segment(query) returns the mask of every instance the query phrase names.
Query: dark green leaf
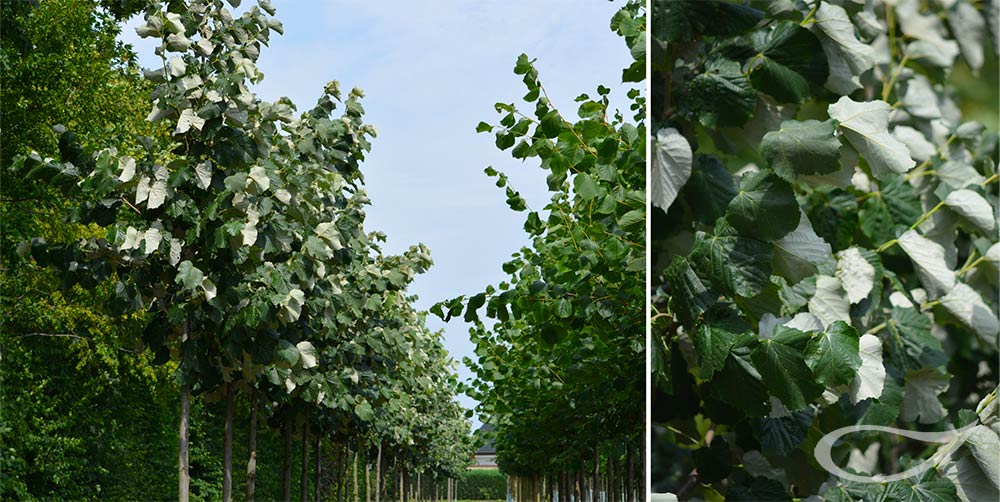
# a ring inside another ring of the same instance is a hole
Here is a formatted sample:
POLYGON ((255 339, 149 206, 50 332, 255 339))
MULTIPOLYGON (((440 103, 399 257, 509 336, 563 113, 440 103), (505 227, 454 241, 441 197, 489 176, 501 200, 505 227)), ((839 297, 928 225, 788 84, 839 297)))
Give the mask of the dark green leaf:
POLYGON ((790 182, 794 182, 797 174, 834 173, 840 166, 840 141, 834 136, 835 126, 832 120, 821 122, 814 120, 800 121, 783 121, 779 130, 766 133, 761 141, 760 150, 762 156, 779 176, 790 182))
POLYGON ((776 176, 765 171, 745 174, 741 181, 740 190, 727 209, 726 218, 740 234, 754 237, 766 241, 772 241, 780 238, 792 231, 798 226, 800 215, 799 206, 790 185, 776 176))
POLYGON ((691 252, 691 259, 708 277, 714 288, 730 295, 749 297, 756 295, 767 285, 771 273, 772 250, 770 245, 761 241, 737 235, 734 229, 720 219, 715 228, 715 235, 698 231, 691 252))
POLYGON ((739 64, 734 61, 716 57, 708 62, 704 73, 698 75, 690 81, 689 86, 693 109, 698 113, 701 124, 708 128, 724 127, 728 126, 737 127, 742 126, 756 110, 757 97, 747 78, 742 72, 739 64))
POLYGON ((848 384, 854 379, 856 370, 860 367, 861 359, 858 350, 859 334, 855 328, 842 321, 837 321, 828 326, 824 333, 818 333, 810 340, 805 349, 805 360, 818 381, 828 387, 834 387, 848 384))
POLYGON ((812 373, 806 364, 800 351, 794 348, 772 340, 763 340, 751 355, 754 365, 759 371, 768 390, 784 404, 789 411, 795 411, 805 408, 823 392, 823 386, 816 382, 812 373))

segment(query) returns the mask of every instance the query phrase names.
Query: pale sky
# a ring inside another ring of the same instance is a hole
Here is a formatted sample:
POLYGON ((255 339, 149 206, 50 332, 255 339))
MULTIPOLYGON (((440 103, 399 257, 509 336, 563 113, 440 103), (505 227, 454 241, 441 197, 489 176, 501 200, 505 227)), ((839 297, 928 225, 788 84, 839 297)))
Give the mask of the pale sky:
MULTIPOLYGON (((361 167, 372 204, 367 211, 366 231, 380 230, 389 235, 385 253, 398 253, 420 241, 429 246, 435 265, 413 283, 409 293, 419 295, 416 307, 424 311, 436 302, 464 294, 474 294, 507 278, 500 266, 528 240, 522 228, 526 214, 513 212, 505 205, 505 195, 482 170, 490 164, 509 175, 512 187, 521 192, 533 209, 541 209, 549 199, 543 171, 535 158, 523 163, 496 149, 493 135, 474 132, 480 120, 498 124, 494 102, 518 102, 527 91, 512 70, 517 56, 522 52, 535 59, 541 82, 565 117, 575 117, 575 97, 585 92, 595 97, 597 84, 612 88, 612 102, 628 116, 626 88, 620 84, 622 69, 632 62, 624 41, 609 29, 610 18, 624 2, 601 0, 442 0, 408 1, 343 0, 316 2, 272 0, 286 33, 262 48, 258 65, 266 78, 254 89, 261 98, 270 101, 289 96, 301 111, 311 108, 328 80, 339 80, 345 92, 356 86, 366 91, 364 120, 379 129, 371 152, 361 167)), ((457 318, 446 324, 429 314, 428 326, 446 331, 444 344, 457 362, 460 379, 472 377, 461 362, 462 356, 474 357, 466 323, 457 318)), ((142 66, 155 67, 160 64, 150 43, 135 36, 136 17, 124 29, 122 39, 135 45, 142 66)), ((458 400, 469 409, 476 403, 464 394, 458 400)))

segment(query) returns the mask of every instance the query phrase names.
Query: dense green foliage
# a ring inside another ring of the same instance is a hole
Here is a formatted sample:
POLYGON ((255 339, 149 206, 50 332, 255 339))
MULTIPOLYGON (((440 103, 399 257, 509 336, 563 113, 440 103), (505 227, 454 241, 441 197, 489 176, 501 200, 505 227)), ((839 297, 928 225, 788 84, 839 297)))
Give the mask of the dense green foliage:
MULTIPOLYGON (((478 132, 494 134, 497 148, 509 150, 513 158, 534 163, 546 171, 550 201, 542 208, 531 208, 501 171, 489 166, 485 171, 505 193, 511 210, 527 213, 524 229, 532 241, 502 266, 510 278, 479 293, 440 303, 431 310, 445 319, 461 315, 471 324, 477 359, 464 361, 477 375, 465 391, 480 402, 478 413, 494 427, 498 466, 504 472, 536 481, 559 473, 588 474, 598 469, 593 462, 606 463, 619 475, 615 480, 630 501, 642 472, 639 462, 644 426, 643 402, 644 328, 642 305, 645 262, 645 101, 639 88, 628 89, 631 112, 609 110, 609 88, 599 85, 596 96, 579 95, 577 118, 572 120, 553 107, 531 59, 521 54, 513 69, 527 87, 523 104, 496 103, 499 124, 479 123, 478 132)), ((625 85, 644 81, 645 39, 645 10, 640 2, 630 2, 613 16, 610 27, 624 38, 636 62, 622 73, 625 85)), ((551 496, 552 486, 538 492, 551 496)))
POLYGON ((457 479, 457 500, 506 500, 507 490, 507 476, 498 470, 490 469, 470 469, 463 473, 461 477, 457 479))
MULTIPOLYGON (((956 64, 972 71, 996 67, 997 3, 959 0, 837 1, 816 0, 732 1, 659 1, 652 7, 654 154, 652 170, 653 421, 653 489, 680 497, 724 500, 992 500, 998 497, 997 457, 1000 453, 996 413, 998 307, 997 132, 963 118, 950 75, 956 64), (853 473, 894 473, 926 461, 935 467, 925 475, 885 483, 857 483, 839 480, 819 465, 813 451, 822 436, 844 426, 890 426, 906 430, 944 431, 975 425, 939 450, 883 432, 851 433, 833 448, 832 460, 853 473)), ((991 102, 974 104, 997 113, 995 93, 991 102)))
MULTIPOLYGON (((178 495, 178 483, 165 473, 176 467, 177 440, 168 431, 189 415, 191 431, 180 428, 181 445, 191 439, 190 455, 181 450, 180 498, 217 500, 229 496, 219 480, 232 471, 230 451, 242 466, 250 453, 242 445, 261 428, 255 455, 257 495, 266 499, 281 498, 281 464, 295 452, 280 439, 283 432, 309 455, 309 470, 334 467, 343 478, 349 458, 331 454, 313 466, 314 443, 327 452, 348 449, 384 478, 383 493, 400 496, 392 479, 404 479, 408 489, 417 473, 432 481, 462 474, 471 454, 469 425, 455 399, 454 364, 405 291, 410 281, 432 264, 427 248, 417 244, 398 257, 381 253, 384 234, 364 232, 365 195, 360 167, 375 129, 362 121, 361 90, 342 95, 338 82, 329 82, 314 107, 299 115, 287 97, 268 104, 248 90, 262 78, 254 63, 271 35, 283 30, 269 1, 262 1, 235 18, 222 2, 108 2, 4 2, 3 257, 3 494, 18 498, 156 499, 178 495), (115 44, 116 19, 145 8, 140 36, 158 39, 162 67, 139 73, 129 49, 115 44), (235 449, 222 431, 234 429, 235 449)), ((246 468, 231 477, 239 487, 246 468)))

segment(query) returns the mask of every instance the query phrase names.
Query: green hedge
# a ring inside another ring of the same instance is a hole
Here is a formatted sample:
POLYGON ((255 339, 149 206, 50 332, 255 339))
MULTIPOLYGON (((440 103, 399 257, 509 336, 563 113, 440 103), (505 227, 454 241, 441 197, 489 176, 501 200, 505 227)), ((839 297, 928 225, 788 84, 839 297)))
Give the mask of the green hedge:
POLYGON ((498 470, 494 469, 476 469, 474 470, 467 470, 458 482, 457 491, 457 498, 460 500, 497 500, 501 501, 506 500, 507 486, 507 477, 498 470))

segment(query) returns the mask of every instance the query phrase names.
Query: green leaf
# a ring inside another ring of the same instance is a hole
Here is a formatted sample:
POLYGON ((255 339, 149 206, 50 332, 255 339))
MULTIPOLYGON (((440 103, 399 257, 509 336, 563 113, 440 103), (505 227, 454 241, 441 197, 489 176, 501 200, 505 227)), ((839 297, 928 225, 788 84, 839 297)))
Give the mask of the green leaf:
POLYGON ((190 260, 184 260, 179 264, 175 282, 182 285, 187 290, 194 290, 201 285, 204 278, 202 271, 195 267, 190 260))
POLYGON ((695 236, 695 241, 691 251, 691 259, 708 277, 715 288, 730 295, 737 295, 745 297, 751 297, 762 291, 769 282, 772 256, 771 246, 764 242, 754 239, 739 236, 733 228, 721 221, 716 226, 714 235, 699 231, 695 236))
POLYGON ((697 155, 694 161, 694 166, 683 191, 685 200, 698 220, 706 224, 711 224, 724 215, 727 207, 737 193, 732 176, 719 159, 715 156, 697 155))
POLYGON ((584 200, 591 200, 597 197, 600 193, 600 188, 592 177, 586 173, 579 173, 574 178, 574 192, 584 200))
POLYGON ((830 245, 815 233, 809 220, 805 213, 801 211, 798 227, 773 243, 774 247, 773 273, 786 278, 792 284, 796 283, 802 279, 822 271, 833 268, 834 259, 830 245))
POLYGON ((771 31, 756 32, 750 36, 757 51, 760 64, 751 71, 750 80, 757 89, 783 102, 798 103, 811 95, 814 89, 821 87, 828 77, 829 70, 822 45, 815 35, 806 29, 791 21, 779 21, 771 31))
POLYGON ((357 403, 354 407, 354 412, 360 420, 366 422, 370 422, 374 417, 374 411, 372 407, 367 400, 362 399, 361 401, 357 403))
POLYGON ((784 456, 789 454, 799 446, 805 439, 810 426, 813 420, 813 413, 811 409, 805 409, 783 417, 753 419, 750 423, 753 436, 761 444, 761 452, 768 455, 784 456))
POLYGON ((868 163, 874 176, 881 180, 890 179, 893 175, 907 172, 915 166, 915 161, 911 158, 908 148, 889 133, 887 128, 889 115, 893 107, 883 101, 875 101, 857 102, 845 96, 828 107, 830 117, 838 121, 838 125, 844 135, 854 148, 868 163))
POLYGON ((825 174, 834 172, 840 168, 840 141, 835 137, 836 124, 831 120, 821 122, 814 120, 805 121, 783 121, 779 130, 765 133, 760 145, 760 152, 765 161, 774 169, 775 173, 790 182, 794 182, 797 174, 825 174))
POLYGON ((691 105, 699 116, 699 120, 704 127, 712 129, 729 126, 738 127, 743 125, 756 110, 757 96, 737 62, 717 57, 708 61, 704 73, 699 74, 689 82, 689 91, 692 101, 691 105))
POLYGON ((765 171, 744 174, 740 184, 740 190, 728 206, 726 218, 740 234, 754 237, 766 241, 772 241, 778 239, 792 231, 798 226, 800 217, 799 205, 789 184, 776 176, 765 171))
POLYGON ((828 387, 835 387, 848 384, 854 379, 856 370, 861 366, 861 358, 859 354, 859 335, 856 329, 843 321, 836 321, 827 327, 826 332, 816 334, 808 343, 805 350, 805 360, 818 381, 828 387))
POLYGON ((300 354, 299 350, 296 346, 285 340, 282 339, 278 341, 277 354, 278 358, 286 363, 290 366, 294 366, 299 360, 300 354))
POLYGON ((718 294, 709 290, 694 271, 685 257, 677 255, 664 272, 664 278, 670 290, 670 306, 672 311, 680 317, 682 321, 689 324, 718 300, 718 294))
POLYGON ((946 411, 937 396, 949 388, 949 375, 942 374, 933 368, 923 368, 916 371, 911 371, 906 375, 904 391, 904 398, 900 410, 900 418, 905 421, 917 421, 924 424, 932 424, 941 421, 946 416, 946 411))
POLYGON ((733 347, 723 367, 710 382, 706 384, 709 393, 724 402, 749 416, 764 416, 770 411, 770 397, 768 393, 768 389, 763 383, 761 375, 751 362, 750 354, 755 340, 749 339, 733 347))
POLYGON ((711 309, 709 314, 705 320, 691 336, 692 344, 698 357, 700 368, 700 378, 707 380, 711 379, 716 372, 722 368, 732 346, 737 342, 748 337, 753 338, 753 333, 750 327, 736 311, 730 307, 711 309))
POLYGON ((754 365, 760 373, 764 383, 771 394, 780 399, 789 411, 795 411, 805 408, 814 400, 823 393, 823 386, 816 382, 800 351, 794 348, 766 338, 751 354, 754 365))
POLYGON ((650 200, 652 204, 666 212, 671 206, 680 190, 688 180, 691 173, 692 163, 692 150, 687 140, 675 128, 665 128, 657 131, 656 139, 653 146, 653 157, 650 168, 652 177, 651 186, 652 190, 650 200))
POLYGON ((879 500, 906 502, 953 502, 956 498, 956 487, 950 480, 939 478, 936 471, 932 469, 921 475, 894 481, 885 485, 884 492, 880 495, 879 500))

